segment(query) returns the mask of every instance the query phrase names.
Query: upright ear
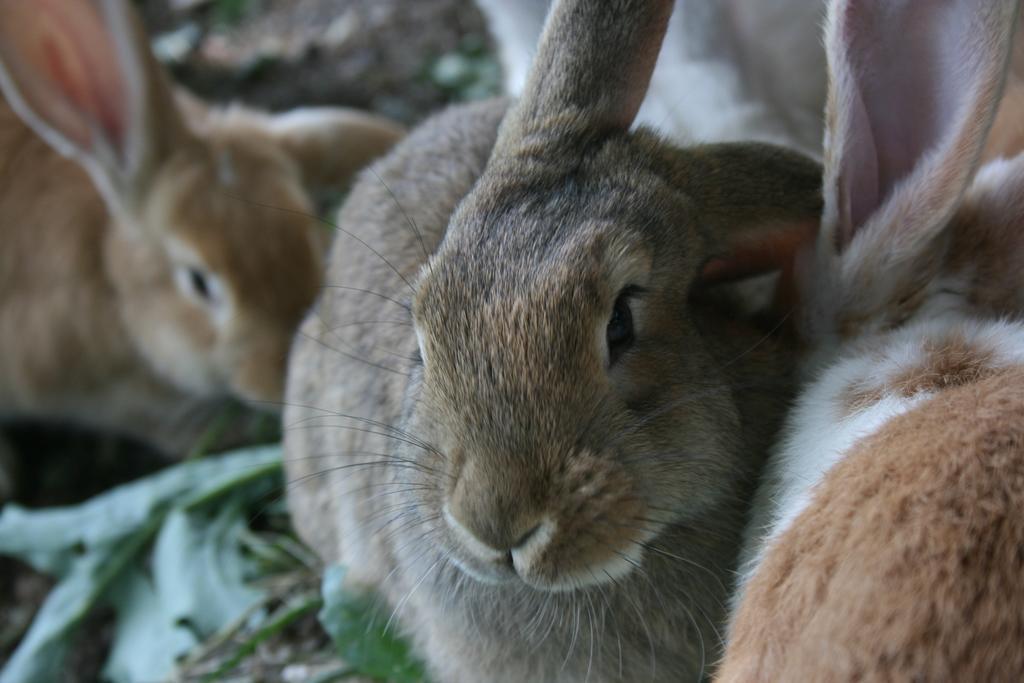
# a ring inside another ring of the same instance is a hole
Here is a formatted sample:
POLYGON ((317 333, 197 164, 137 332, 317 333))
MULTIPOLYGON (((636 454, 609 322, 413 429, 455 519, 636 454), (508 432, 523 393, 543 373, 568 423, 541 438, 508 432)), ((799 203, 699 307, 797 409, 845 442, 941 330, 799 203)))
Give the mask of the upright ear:
POLYGON ((699 204, 701 221, 710 231, 710 257, 700 276, 701 281, 710 283, 739 279, 789 267, 799 249, 813 242, 818 229, 822 208, 821 192, 822 170, 818 163, 800 153, 772 145, 757 143, 723 143, 688 149, 681 156, 685 163, 679 165, 680 177, 673 180, 675 185, 686 188, 699 204))
POLYGON ((179 146, 187 134, 162 71, 151 52, 143 28, 125 0, 0 0, 0 88, 17 113, 57 151, 78 161, 87 170, 112 209, 132 210, 144 191, 158 161, 179 146))
POLYGON ((1024 13, 1019 13, 1006 87, 982 157, 983 162, 999 158, 1010 159, 1024 151, 1024 13))
POLYGON ((1018 0, 941 0, 922 2, 883 0, 839 0, 831 7, 825 39, 831 79, 826 118, 823 236, 820 247, 844 255, 844 267, 885 272, 888 263, 905 262, 920 255, 944 229, 973 175, 1002 91, 1016 19, 1018 0))
POLYGON ((535 134, 545 132, 568 136, 629 129, 646 93, 673 6, 672 0, 557 0, 548 16, 522 97, 508 114, 499 133, 495 154, 513 154, 520 143, 529 145, 535 134))
POLYGON ((304 183, 309 186, 327 189, 344 187, 356 172, 391 148, 405 134, 402 127, 383 118, 346 108, 324 107, 299 108, 270 118, 270 131, 288 154, 297 161, 302 171, 304 183))

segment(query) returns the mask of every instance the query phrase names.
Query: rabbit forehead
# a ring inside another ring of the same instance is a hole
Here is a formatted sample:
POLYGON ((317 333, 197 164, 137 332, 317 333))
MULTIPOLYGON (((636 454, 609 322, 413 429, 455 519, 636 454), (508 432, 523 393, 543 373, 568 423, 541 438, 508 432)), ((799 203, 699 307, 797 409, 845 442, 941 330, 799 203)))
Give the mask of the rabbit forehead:
POLYGON ((168 163, 158 178, 146 208, 145 219, 149 230, 173 242, 184 243, 200 262, 191 265, 204 267, 218 274, 231 288, 240 307, 255 302, 263 313, 272 317, 286 314, 294 318, 309 304, 320 284, 316 226, 310 200, 287 164, 257 148, 223 141, 200 154, 194 153, 180 156, 168 163))
POLYGON ((660 248, 687 241, 671 228, 692 223, 696 217, 697 205, 687 193, 688 187, 679 178, 679 167, 685 167, 689 157, 685 150, 670 149, 646 130, 637 133, 588 138, 541 150, 529 147, 512 155, 492 157, 478 184, 460 206, 449 225, 448 235, 460 239, 483 241, 490 247, 500 240, 509 242, 542 240, 548 244, 575 238, 578 227, 593 221, 606 221, 628 229, 639 239, 654 243, 660 248))
MULTIPOLYGON (((476 252, 449 246, 436 258, 421 281, 413 310, 425 353, 424 384, 438 409, 459 412, 484 404, 507 425, 529 425, 539 438, 557 438, 605 389, 603 339, 602 331, 618 288, 627 283, 623 278, 646 277, 650 255, 636 246, 625 256, 619 239, 601 240, 612 227, 595 222, 581 229, 590 236, 543 248, 535 245, 512 249, 494 258, 475 259, 476 252)), ((468 415, 452 416, 459 423, 475 422, 468 415)))
POLYGON ((484 231, 471 238, 466 235, 448 241, 428 265, 419 281, 412 311, 430 347, 441 347, 461 340, 463 334, 473 337, 468 343, 486 345, 499 338, 526 348, 539 344, 538 354, 574 356, 588 350, 600 351, 594 337, 595 319, 603 322, 620 290, 631 285, 649 287, 657 256, 654 244, 633 228, 609 218, 589 219, 548 214, 540 217, 500 216, 490 220, 499 225, 496 231, 484 231), (551 230, 529 228, 514 236, 493 237, 497 230, 521 228, 526 221, 543 224, 551 230), (565 222, 579 220, 569 229, 565 222))

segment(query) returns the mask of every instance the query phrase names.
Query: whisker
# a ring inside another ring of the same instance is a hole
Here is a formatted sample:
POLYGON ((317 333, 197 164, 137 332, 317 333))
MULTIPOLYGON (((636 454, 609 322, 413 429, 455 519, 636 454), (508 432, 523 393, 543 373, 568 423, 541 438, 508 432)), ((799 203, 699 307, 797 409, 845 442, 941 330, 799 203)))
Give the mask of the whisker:
MULTIPOLYGON (((418 445, 423 449, 443 458, 443 453, 416 435, 402 428, 392 424, 371 418, 305 404, 289 403, 290 407, 319 412, 321 415, 312 415, 298 420, 290 425, 282 427, 286 429, 292 426, 324 418, 340 418, 364 423, 387 430, 392 433, 409 440, 409 445, 418 445)), ((385 433, 380 435, 387 436, 385 433)))
MULTIPOLYGON (((326 349, 336 353, 342 356, 381 370, 402 376, 409 377, 409 373, 403 371, 392 367, 363 358, 353 353, 347 352, 329 344, 324 340, 314 336, 300 329, 297 333, 297 335, 314 342, 326 349)), ((339 340, 343 344, 352 348, 347 342, 339 340)))
POLYGON ((429 254, 427 249, 421 232, 399 201, 397 197, 391 189, 372 166, 368 169, 385 189, 405 219, 408 225, 418 239, 425 259, 429 259, 429 254))
POLYGON ((442 556, 437 558, 427 569, 406 595, 398 602, 383 629, 385 633, 389 631, 392 623, 405 604, 412 596, 437 565, 446 559, 442 556))
POLYGON ((411 306, 403 301, 369 289, 343 285, 327 284, 323 284, 321 289, 352 291, 375 296, 397 305, 409 313, 411 313, 411 306))

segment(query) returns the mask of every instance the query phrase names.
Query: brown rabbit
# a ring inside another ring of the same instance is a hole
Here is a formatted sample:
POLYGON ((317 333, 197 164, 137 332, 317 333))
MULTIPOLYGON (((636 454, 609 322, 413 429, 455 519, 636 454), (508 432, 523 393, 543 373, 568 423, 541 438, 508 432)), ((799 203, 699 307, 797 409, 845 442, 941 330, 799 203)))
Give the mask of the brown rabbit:
POLYGON ((796 277, 801 303, 794 317, 811 352, 803 363, 811 381, 798 400, 757 493, 745 547, 740 593, 719 681, 1018 681, 1024 677, 1024 346, 1024 241, 1024 154, 977 165, 1001 100, 1019 4, 1016 0, 953 0, 941 3, 891 3, 884 0, 836 0, 831 9, 826 41, 831 74, 821 235, 796 277))
POLYGON ((324 236, 315 221, 308 186, 335 187, 398 139, 401 130, 381 120, 346 109, 304 109, 273 117, 237 107, 209 108, 184 94, 176 95, 151 52, 139 22, 124 0, 0 0, 0 138, 0 419, 37 418, 71 421, 133 434, 174 452, 194 437, 187 417, 202 413, 211 402, 231 394, 264 407, 276 408, 281 400, 286 354, 294 331, 321 286, 324 236))
POLYGON ((299 530, 327 561, 348 565, 351 585, 381 591, 395 620, 439 682, 610 681, 694 681, 714 655, 749 484, 783 412, 790 386, 787 348, 762 327, 741 319, 700 273, 754 270, 786 255, 789 238, 806 230, 820 209, 818 166, 800 155, 762 144, 727 144, 678 150, 647 131, 627 132, 643 97, 672 5, 671 0, 564 0, 553 9, 523 98, 509 108, 502 100, 452 109, 423 125, 360 179, 341 213, 324 293, 293 347, 285 413, 285 445, 293 511, 299 530))

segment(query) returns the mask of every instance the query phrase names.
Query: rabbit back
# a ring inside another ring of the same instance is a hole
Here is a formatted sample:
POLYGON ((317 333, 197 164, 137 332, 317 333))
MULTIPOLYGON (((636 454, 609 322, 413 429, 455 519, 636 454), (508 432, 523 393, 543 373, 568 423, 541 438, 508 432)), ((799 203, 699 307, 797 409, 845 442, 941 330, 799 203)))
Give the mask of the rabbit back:
POLYGON ((749 600, 740 608, 756 618, 740 616, 730 638, 729 656, 716 681, 787 680, 842 681, 853 680, 1003 680, 1024 670, 1020 641, 1024 636, 1024 594, 1019 578, 1024 567, 1020 551, 1024 541, 1024 373, 1019 366, 938 394, 920 407, 889 420, 884 428, 857 443, 820 484, 812 501, 783 534, 748 587, 749 600))

